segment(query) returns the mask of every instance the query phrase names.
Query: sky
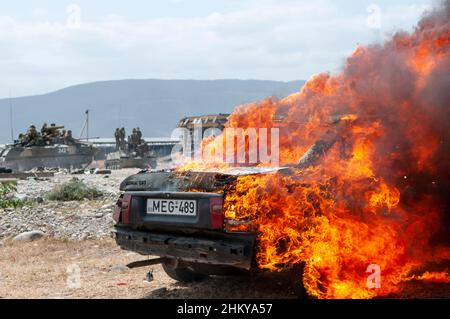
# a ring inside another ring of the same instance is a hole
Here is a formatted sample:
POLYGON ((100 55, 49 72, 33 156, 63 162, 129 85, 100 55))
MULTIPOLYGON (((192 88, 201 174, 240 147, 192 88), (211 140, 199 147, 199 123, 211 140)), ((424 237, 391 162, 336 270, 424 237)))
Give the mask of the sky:
POLYGON ((108 80, 157 78, 162 79, 257 79, 286 81, 307 79, 320 72, 337 73, 344 63, 345 57, 352 53, 357 45, 381 42, 399 29, 411 31, 423 12, 432 6, 433 0, 357 1, 341 0, 332 1, 274 0, 126 0, 71 0, 16 0, 3 2, 0 6, 0 98, 42 94, 80 83, 108 80))

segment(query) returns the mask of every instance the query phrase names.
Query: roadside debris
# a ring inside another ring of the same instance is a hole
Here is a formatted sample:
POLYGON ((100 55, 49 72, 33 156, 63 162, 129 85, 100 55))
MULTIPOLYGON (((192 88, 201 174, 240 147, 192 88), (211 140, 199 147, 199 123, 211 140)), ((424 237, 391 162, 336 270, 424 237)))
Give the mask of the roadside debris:
POLYGON ((111 174, 111 170, 107 169, 92 168, 90 169, 78 169, 71 172, 72 175, 93 174, 102 175, 107 175, 111 174))
POLYGON ((94 174, 105 175, 111 174, 111 170, 107 169, 95 169, 94 172, 94 174))
POLYGON ((54 173, 52 172, 27 172, 13 173, 9 172, 11 173, 4 173, 0 174, 0 179, 9 179, 14 178, 19 179, 36 178, 34 179, 54 177, 54 173))

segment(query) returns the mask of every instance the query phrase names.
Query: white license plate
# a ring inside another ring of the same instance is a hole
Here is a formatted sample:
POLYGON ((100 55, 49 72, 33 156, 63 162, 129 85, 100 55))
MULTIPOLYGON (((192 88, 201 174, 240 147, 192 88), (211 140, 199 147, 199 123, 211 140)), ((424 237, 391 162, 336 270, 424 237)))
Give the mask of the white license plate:
POLYGON ((186 200, 164 199, 147 199, 147 214, 158 215, 165 215, 188 216, 196 216, 197 208, 197 200, 186 200))

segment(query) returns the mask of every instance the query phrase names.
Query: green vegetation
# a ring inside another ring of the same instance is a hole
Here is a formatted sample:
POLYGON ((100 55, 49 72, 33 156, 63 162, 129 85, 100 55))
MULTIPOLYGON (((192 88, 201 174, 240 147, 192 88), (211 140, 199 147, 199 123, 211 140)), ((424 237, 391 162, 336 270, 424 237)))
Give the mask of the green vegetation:
POLYGON ((77 179, 78 178, 73 178, 68 182, 58 186, 53 189, 47 196, 48 200, 63 201, 79 201, 85 199, 94 199, 102 196, 102 192, 97 189, 97 188, 87 185, 82 181, 77 179))
POLYGON ((23 205, 23 201, 20 200, 16 198, 9 196, 10 194, 16 190, 15 185, 11 183, 0 183, 0 208, 15 208, 19 207, 23 205))

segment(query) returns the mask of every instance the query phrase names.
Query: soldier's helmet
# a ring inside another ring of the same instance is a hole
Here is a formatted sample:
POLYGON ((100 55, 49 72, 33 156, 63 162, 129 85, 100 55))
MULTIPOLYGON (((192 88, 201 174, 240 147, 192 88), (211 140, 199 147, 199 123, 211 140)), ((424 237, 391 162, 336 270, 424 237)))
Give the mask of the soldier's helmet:
POLYGON ((29 125, 31 126, 28 128, 32 129, 36 129, 37 128, 33 125, 29 125))

